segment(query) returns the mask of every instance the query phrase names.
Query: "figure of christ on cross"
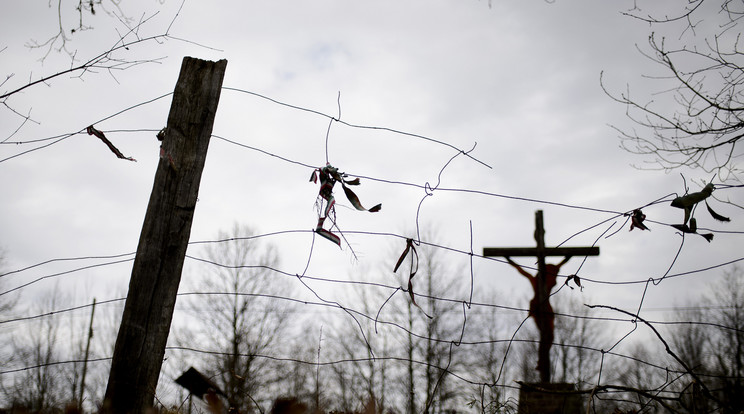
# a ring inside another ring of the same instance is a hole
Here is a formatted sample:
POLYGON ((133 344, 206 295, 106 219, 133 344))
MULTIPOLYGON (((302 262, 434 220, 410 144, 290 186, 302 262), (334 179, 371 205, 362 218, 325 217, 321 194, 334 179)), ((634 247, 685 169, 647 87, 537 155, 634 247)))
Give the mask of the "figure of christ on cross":
POLYGON ((554 313, 549 301, 551 289, 557 284, 557 279, 560 269, 573 256, 599 256, 599 247, 562 247, 546 248, 544 240, 543 212, 539 209, 536 213, 536 229, 534 235, 538 247, 494 248, 483 248, 484 257, 505 257, 508 263, 529 279, 535 295, 530 302, 529 316, 533 317, 540 333, 540 340, 537 369, 540 373, 541 382, 549 384, 551 375, 551 367, 549 353, 554 337, 554 313), (525 270, 510 258, 516 256, 537 258, 537 272, 534 276, 525 270), (564 256, 563 261, 556 265, 544 263, 547 256, 564 256))
POLYGON ((557 276, 562 266, 570 260, 571 256, 566 256, 558 265, 548 264, 545 265, 545 277, 542 286, 538 283, 538 275, 533 275, 529 273, 507 256, 505 258, 509 264, 530 281, 534 292, 534 296, 530 303, 528 316, 533 318, 538 328, 540 335, 538 364, 536 369, 541 373, 550 369, 544 365, 549 363, 549 352, 553 342, 554 336, 554 324, 555 314, 549 300, 551 291, 557 282, 557 276))

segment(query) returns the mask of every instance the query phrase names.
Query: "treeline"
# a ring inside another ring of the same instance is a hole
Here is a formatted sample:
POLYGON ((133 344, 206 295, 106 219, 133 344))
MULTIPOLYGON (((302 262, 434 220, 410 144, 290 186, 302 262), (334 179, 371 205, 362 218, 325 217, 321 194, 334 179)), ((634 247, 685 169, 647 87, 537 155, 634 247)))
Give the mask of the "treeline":
MULTIPOLYGON (((313 412, 359 412, 373 399, 377 413, 513 413, 518 409, 519 381, 537 382, 537 336, 533 321, 527 318, 528 287, 515 295, 480 282, 472 286, 469 263, 430 244, 413 245, 395 274, 391 268, 402 252, 391 250, 389 259, 375 266, 356 265, 346 280, 283 273, 277 248, 252 237, 250 229, 238 226, 193 253, 187 263, 155 405, 172 412, 206 412, 206 406, 173 381, 191 366, 212 380, 228 402, 242 413, 267 413, 277 397, 294 397, 313 412)), ((563 289, 550 298, 557 313, 551 358, 554 382, 573 383, 593 412, 712 412, 737 413, 744 409, 742 383, 744 372, 744 272, 732 266, 719 283, 698 299, 680 305, 667 322, 653 322, 664 342, 648 332, 622 338, 631 318, 599 316, 583 304, 589 299, 578 289, 563 289)), ((11 412, 61 413, 68 406, 91 413, 100 408, 123 301, 103 301, 96 306, 74 307, 58 285, 43 299, 36 298, 27 308, 2 296, 1 340, 0 407, 11 412)), ((505 266, 503 272, 519 280, 513 269, 505 266)))

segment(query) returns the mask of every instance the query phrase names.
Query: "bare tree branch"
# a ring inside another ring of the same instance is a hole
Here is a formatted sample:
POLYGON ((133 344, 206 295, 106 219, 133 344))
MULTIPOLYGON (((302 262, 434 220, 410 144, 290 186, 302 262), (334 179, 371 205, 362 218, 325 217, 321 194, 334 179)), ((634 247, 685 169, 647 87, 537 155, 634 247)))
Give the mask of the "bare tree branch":
MULTIPOLYGON (((68 36, 67 31, 63 22, 64 18, 62 4, 64 0, 56 0, 57 27, 57 33, 51 36, 44 41, 40 42, 32 39, 25 46, 32 49, 46 49, 43 55, 39 60, 43 62, 53 51, 60 52, 64 52, 69 55, 73 62, 75 61, 75 51, 68 50, 68 43, 72 41, 72 38, 68 36)), ((107 0, 112 4, 108 5, 101 0, 78 0, 78 4, 75 8, 78 14, 78 21, 77 25, 69 30, 70 36, 82 31, 93 29, 93 27, 83 23, 85 13, 88 13, 92 16, 96 15, 96 7, 111 16, 113 16, 120 20, 131 20, 130 18, 126 18, 120 6, 120 2, 112 0, 107 0)), ((53 7, 50 0, 49 7, 53 7)))
POLYGON ((5 99, 19 92, 36 85, 47 82, 63 75, 79 72, 78 77, 82 77, 86 73, 95 69, 102 69, 110 71, 117 70, 123 70, 146 63, 153 63, 161 61, 163 58, 130 61, 114 57, 114 53, 123 49, 128 50, 129 47, 152 41, 162 40, 167 38, 168 34, 161 34, 142 38, 136 35, 136 30, 142 25, 156 15, 154 14, 146 19, 123 35, 110 49, 97 55, 81 64, 59 72, 39 78, 13 90, 0 94, 0 99, 5 99), (136 38, 133 40, 126 40, 130 35, 136 38))
POLYGON ((738 144, 744 133, 744 54, 739 46, 740 36, 738 24, 744 15, 740 5, 729 0, 721 0, 718 9, 710 10, 716 4, 711 0, 692 0, 677 14, 663 16, 641 15, 639 8, 625 14, 648 23, 661 30, 670 28, 679 32, 679 38, 674 41, 653 31, 649 37, 649 52, 643 54, 660 67, 666 74, 664 78, 654 77, 661 89, 644 99, 631 95, 630 89, 620 93, 609 91, 601 77, 600 82, 605 92, 616 101, 626 106, 626 116, 640 127, 640 131, 616 128, 620 134, 622 147, 629 152, 649 158, 652 169, 672 170, 684 167, 701 169, 707 173, 716 173, 722 181, 732 180, 742 182, 742 170, 738 163, 744 152, 738 144))
POLYGON ((720 400, 714 396, 699 376, 676 354, 654 326, 649 322, 636 314, 612 306, 604 305, 584 305, 590 308, 601 308, 610 309, 630 316, 643 323, 651 329, 664 346, 667 353, 675 359, 682 367, 685 371, 691 375, 696 382, 700 385, 705 396, 710 399, 720 404, 720 400))

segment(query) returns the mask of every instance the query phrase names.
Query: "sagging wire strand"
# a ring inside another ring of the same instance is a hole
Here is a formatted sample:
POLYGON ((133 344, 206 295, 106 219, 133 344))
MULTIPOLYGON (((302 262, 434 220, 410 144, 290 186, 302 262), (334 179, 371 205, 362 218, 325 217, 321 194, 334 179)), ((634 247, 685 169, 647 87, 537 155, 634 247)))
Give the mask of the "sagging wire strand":
MULTIPOLYGON (((427 197, 433 196, 433 191, 444 192, 460 193, 538 204, 586 211, 592 212, 612 214, 614 217, 607 220, 622 216, 628 213, 619 211, 553 201, 542 199, 532 198, 473 189, 435 186, 433 189, 430 183, 421 184, 410 182, 392 180, 355 173, 351 170, 348 174, 357 178, 386 184, 390 184, 420 189, 425 191, 417 211, 420 211, 420 206, 427 197)), ((239 142, 235 139, 227 138, 220 135, 212 135, 213 137, 230 144, 249 150, 258 152, 271 157, 279 159, 285 162, 307 168, 312 170, 317 168, 316 166, 307 162, 289 158, 255 147, 239 142)), ((447 162, 438 175, 441 185, 441 175, 444 169, 448 165, 457 157, 464 154, 464 152, 458 152, 447 162)), ((591 227, 574 234, 578 235, 591 228, 591 227)), ((649 219, 648 222, 655 222, 649 219)), ((417 235, 420 233, 417 229, 417 235)), ((656 222, 660 224, 665 223, 656 222)))
MULTIPOLYGON (((45 280, 53 278, 96 268, 130 262, 134 262, 134 257, 122 259, 80 267, 73 269, 54 273, 41 276, 33 280, 10 289, 2 292, 0 292, 0 297, 20 290, 45 280)), ((0 277, 21 272, 22 270, 17 270, 9 273, 1 274, 0 277)), ((132 253, 128 254, 111 256, 103 256, 104 258, 111 257, 122 257, 132 255, 132 253)), ((23 270, 27 270, 42 265, 40 264, 27 267, 23 270)), ((77 259, 55 259, 58 260, 79 260, 77 259)), ((47 261, 44 263, 49 263, 56 260, 52 260, 51 261, 47 261)), ((81 258, 84 259, 88 259, 91 257, 81 258)))
MULTIPOLYGON (((539 343, 533 339, 485 339, 465 340, 461 332, 456 340, 433 337, 417 333, 395 321, 383 320, 352 308, 340 306, 330 301, 310 301, 310 300, 277 295, 259 293, 195 291, 193 292, 179 292, 178 297, 209 296, 235 296, 260 298, 290 302, 313 307, 336 309, 351 313, 360 318, 395 328, 418 339, 442 343, 453 343, 457 345, 479 345, 497 343, 504 343, 510 345, 514 342, 539 343)), ((20 322, 49 317, 57 317, 70 312, 85 310, 92 307, 94 303, 89 303, 30 315, 14 317, 0 321, 0 325, 20 322)), ((733 332, 744 332, 742 329, 709 322, 676 321, 657 321, 650 320, 646 322, 656 325, 667 325, 671 326, 686 325, 706 326, 733 332)), ((623 323, 631 321, 635 318, 628 319, 613 317, 598 317, 568 314, 556 311, 556 316, 576 319, 623 323)), ((476 302, 471 305, 480 308, 490 309, 489 308, 521 313, 526 313, 530 310, 502 305, 476 302)), ((102 305, 120 303, 126 301, 125 297, 97 301, 95 305, 102 305)), ((590 346, 556 343, 555 345, 563 347, 575 347, 587 350, 599 351, 599 349, 590 346)), ((424 296, 425 298, 455 303, 461 303, 461 301, 431 296, 424 296)), ((606 353, 621 357, 642 361, 641 359, 618 353, 613 354, 611 350, 605 350, 606 353)), ((330 281, 331 279, 315 277, 314 280, 330 281)), ((277 273, 282 273, 288 276, 293 276, 288 273, 276 270, 277 273)), ((395 289, 395 286, 384 286, 389 289, 395 289)), ((453 308, 453 312, 461 312, 453 308)), ((249 268, 253 266, 243 266, 249 268)))
MULTIPOLYGON (((455 341, 418 334, 397 323, 388 321, 382 322, 394 327, 421 340, 430 340, 442 343, 448 343, 455 346, 466 345, 473 345, 495 343, 508 343, 510 347, 512 342, 533 343, 537 343, 536 340, 525 339, 517 340, 512 339, 477 341, 455 341)), ((684 371, 679 371, 669 370, 669 368, 631 356, 586 346, 568 344, 556 343, 556 346, 578 348, 595 352, 599 352, 636 362, 658 369, 667 370, 671 372, 684 373, 684 371)), ((238 293, 242 296, 254 296, 277 300, 291 300, 308 305, 313 306, 328 307, 340 309, 338 306, 327 302, 310 302, 298 299, 293 299, 281 296, 244 293, 238 293)), ((179 297, 199 295, 199 296, 210 295, 235 295, 235 292, 184 292, 179 294, 179 297)), ((63 313, 83 309, 94 305, 89 304, 60 310, 53 314, 57 315, 63 313)), ((126 298, 117 298, 98 302, 99 305, 110 303, 123 302, 126 298)), ((360 317, 370 320, 371 316, 352 309, 346 309, 360 317)), ((50 316, 52 313, 45 313, 40 315, 23 318, 18 318, 12 321, 27 320, 31 318, 50 316)), ((33 366, 0 372, 0 374, 35 368, 37 366, 33 366)), ((701 377, 718 377, 714 375, 700 374, 701 377)), ((72 361, 64 361, 62 362, 52 362, 51 364, 74 362, 72 361)), ((656 324, 656 322, 646 321, 647 323, 656 324)), ((377 357, 377 359, 385 359, 385 357, 377 357)), ((10 321, 4 321, 2 323, 12 322, 10 321)), ((369 360, 375 360, 374 357, 369 360)), ((442 370, 442 367, 436 367, 442 370)))
MULTIPOLYGON (((98 256, 86 256, 50 259, 0 274, 0 278, 23 273, 32 269, 56 262, 71 262, 94 259, 119 259, 104 263, 83 266, 68 270, 43 275, 26 284, 4 292, 0 292, 0 296, 18 290, 47 279, 70 274, 99 267, 118 264, 133 261, 134 258, 120 259, 127 256, 133 256, 135 252, 98 256)), ((720 263, 675 273, 671 273, 671 265, 663 276, 639 279, 621 280, 604 280, 581 276, 582 283, 587 283, 601 285, 629 285, 640 284, 647 285, 651 283, 657 284, 663 279, 672 279, 700 274, 744 262, 744 256, 720 263)), ((245 237, 232 237, 223 239, 190 241, 189 245, 219 244, 242 240, 253 240, 291 234, 310 234, 314 238, 314 230, 299 229, 297 230, 286 230, 271 232, 245 237)), ((486 257, 449 246, 420 240, 420 244, 445 251, 489 261, 506 262, 492 257, 486 257)), ((355 235, 394 238, 400 240, 407 240, 407 236, 399 234, 384 232, 358 231, 346 231, 350 235, 355 235)), ((350 281, 336 280, 335 283, 347 283, 377 286, 380 284, 363 281, 350 281)), ((309 264, 309 258, 300 277, 305 277, 309 264)), ((526 265, 520 265, 526 269, 536 271, 537 267, 526 265)), ((567 279, 571 275, 559 274, 558 277, 567 279)), ((472 303, 472 296, 468 303, 472 303)), ((334 279, 324 279, 332 281, 334 279)))
MULTIPOLYGON (((338 107, 338 117, 332 116, 317 110, 307 108, 283 102, 259 93, 243 89, 224 86, 221 89, 255 96, 267 100, 276 104, 297 110, 315 114, 329 119, 329 122, 336 122, 352 128, 376 130, 385 131, 400 135, 406 136, 427 141, 448 147, 459 152, 464 152, 463 150, 451 144, 433 138, 418 134, 403 131, 391 128, 378 126, 369 126, 350 123, 340 119, 341 114, 340 103, 340 91, 337 99, 338 107)), ((490 169, 493 168, 484 162, 466 153, 469 158, 490 169)), ((326 151, 326 158, 328 161, 328 155, 326 151)))
POLYGON ((84 127, 77 131, 60 134, 54 136, 29 140, 17 141, 7 141, 0 142, 0 145, 15 145, 30 144, 51 141, 43 145, 0 159, 0 163, 29 154, 30 153, 44 149, 68 139, 76 135, 88 135, 86 129, 90 126, 102 123, 108 120, 127 112, 160 100, 173 94, 173 91, 136 104, 135 104, 109 115, 89 123, 84 127))

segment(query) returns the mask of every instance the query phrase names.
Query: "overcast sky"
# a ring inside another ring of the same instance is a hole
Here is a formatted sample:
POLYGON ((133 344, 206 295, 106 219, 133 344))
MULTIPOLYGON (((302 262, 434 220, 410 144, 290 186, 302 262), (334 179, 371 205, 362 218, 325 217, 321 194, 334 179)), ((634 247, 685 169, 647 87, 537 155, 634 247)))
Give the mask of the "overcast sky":
MULTIPOLYGON (((663 203, 645 209, 652 232, 629 231, 624 218, 615 216, 685 189, 679 172, 640 171, 631 166, 646 161, 619 149, 618 133, 611 127, 632 128, 620 106, 601 90, 600 72, 611 91, 642 83, 642 74, 658 74, 658 68, 638 51, 646 46, 649 25, 622 15, 634 2, 508 0, 481 1, 268 1, 208 3, 187 0, 170 30, 171 38, 135 45, 117 56, 122 59, 160 59, 122 71, 67 75, 25 90, 5 101, 10 108, 33 119, 11 136, 24 120, 5 106, 0 112, 0 161, 0 246, 4 247, 6 272, 57 258, 116 255, 135 252, 158 160, 157 130, 165 126, 170 104, 169 96, 101 121, 122 110, 173 91, 183 56, 228 60, 224 86, 261 94, 282 102, 336 116, 351 124, 390 128, 435 139, 449 145, 381 130, 357 129, 334 122, 330 127, 327 150, 330 163, 351 175, 367 177, 355 191, 366 206, 382 203, 381 213, 354 212, 337 187, 337 219, 341 230, 392 233, 415 237, 415 227, 436 229, 439 243, 465 252, 471 249, 479 255, 484 247, 534 246, 534 210, 544 209, 547 245, 553 247, 585 229, 565 245, 601 247, 601 256, 588 259, 579 272, 586 289, 561 292, 632 311, 639 307, 645 284, 612 285, 597 282, 639 281, 692 271, 648 287, 642 314, 660 318, 659 310, 698 295, 723 269, 692 272, 742 258, 740 234, 717 233, 712 243, 688 235, 675 262, 683 238, 666 224, 682 221, 682 211, 663 203), (6 160, 13 155, 51 142, 12 144, 81 131, 93 123, 127 156, 137 159, 136 163, 118 159, 97 138, 81 133, 34 152, 6 160), (436 190, 419 205, 426 192, 421 188, 387 181, 473 190, 491 195, 436 190), (470 152, 470 159, 451 147, 470 152)), ((315 228, 317 185, 308 182, 312 169, 214 138, 210 145, 190 240, 209 240, 236 222, 253 226, 258 234, 315 228)), ((213 134, 307 165, 324 166, 329 119, 234 90, 223 90, 213 134)), ((15 74, 0 89, 6 91, 70 66, 69 55, 52 51, 42 63, 43 50, 26 48, 31 39, 43 41, 57 33, 57 14, 43 2, 5 2, 0 18, 0 76, 15 74)), ((342 249, 318 237, 307 274, 343 279, 359 277, 357 270, 374 264, 404 242, 395 238, 348 233, 342 249)), ((55 287, 76 292, 78 304, 120 296, 126 288, 132 261, 46 279, 12 293, 26 299, 55 287)), ((74 34, 67 47, 82 61, 109 49, 127 28, 100 10, 85 19, 94 29, 74 34)), ((475 258, 476 295, 488 286, 528 297, 530 286, 505 263, 475 258)), ((312 232, 284 234, 267 238, 279 247, 283 271, 302 274, 310 251, 312 232)), ((141 38, 165 33, 181 2, 138 2, 138 8, 123 8, 127 16, 156 15, 138 30, 141 38)), ((3 291, 50 274, 102 261, 57 262, 3 278, 3 291)), ((701 211, 698 225, 716 230, 742 231, 740 213, 719 204, 732 223, 718 224, 701 211)), ((692 192, 710 176, 696 171, 683 171, 692 192)), ((72 3, 63 12, 66 27, 74 27, 77 18, 72 3)), ((561 274, 575 274, 582 261, 575 257, 561 274)))

